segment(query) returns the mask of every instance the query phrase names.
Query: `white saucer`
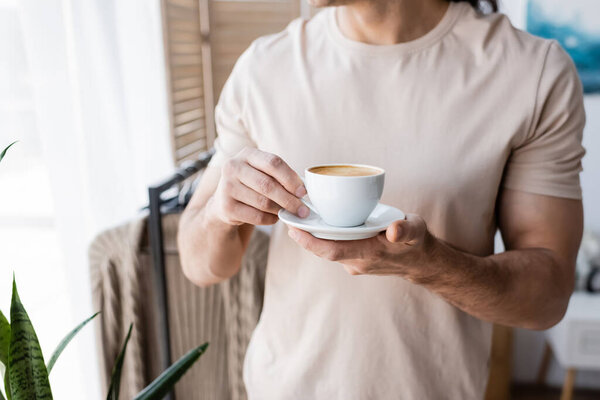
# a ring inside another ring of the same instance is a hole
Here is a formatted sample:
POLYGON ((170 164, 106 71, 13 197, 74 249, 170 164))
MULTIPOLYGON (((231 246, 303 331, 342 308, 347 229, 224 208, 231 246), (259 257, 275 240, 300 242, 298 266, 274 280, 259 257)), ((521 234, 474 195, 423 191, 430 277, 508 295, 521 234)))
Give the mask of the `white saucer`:
POLYGON ((405 214, 397 208, 379 203, 364 224, 356 227, 337 227, 326 224, 317 214, 311 211, 310 215, 306 218, 301 218, 283 209, 279 211, 278 216, 285 224, 308 232, 318 238, 332 240, 353 240, 364 239, 376 236, 380 232, 385 230, 392 222, 405 219, 405 214))

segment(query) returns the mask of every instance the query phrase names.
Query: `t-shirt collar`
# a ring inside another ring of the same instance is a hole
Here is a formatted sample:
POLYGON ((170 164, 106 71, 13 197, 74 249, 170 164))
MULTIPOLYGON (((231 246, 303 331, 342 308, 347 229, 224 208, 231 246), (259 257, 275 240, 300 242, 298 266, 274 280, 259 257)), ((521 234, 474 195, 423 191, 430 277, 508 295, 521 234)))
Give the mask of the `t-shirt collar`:
POLYGON ((337 11, 338 7, 331 7, 326 10, 328 30, 332 39, 339 45, 352 51, 369 55, 382 54, 388 54, 399 55, 414 52, 430 46, 438 41, 449 32, 458 18, 469 5, 461 3, 450 2, 448 8, 439 23, 431 30, 424 35, 412 41, 389 45, 376 45, 364 43, 347 38, 340 30, 337 21, 337 11))

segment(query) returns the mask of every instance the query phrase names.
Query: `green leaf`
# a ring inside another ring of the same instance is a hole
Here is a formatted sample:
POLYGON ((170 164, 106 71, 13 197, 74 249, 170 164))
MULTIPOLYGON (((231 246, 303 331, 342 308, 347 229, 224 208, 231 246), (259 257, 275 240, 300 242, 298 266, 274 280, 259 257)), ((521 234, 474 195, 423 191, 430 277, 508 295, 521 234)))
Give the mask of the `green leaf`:
POLYGON ((0 160, 1 162, 4 157, 8 149, 16 143, 18 142, 16 141, 14 142, 13 142, 6 147, 0 154, 0 160))
POLYGON ((20 300, 17 290, 16 282, 13 277, 13 288, 10 317, 11 321, 11 339, 9 351, 8 372, 12 400, 52 399, 52 395, 47 372, 39 342, 33 326, 23 305, 20 300))
POLYGON ((9 379, 8 368, 7 368, 5 372, 4 379, 4 384, 7 400, 11 400, 11 392, 9 379))
MULTIPOLYGON (((0 363, 0 376, 4 377, 8 376, 4 374, 6 373, 6 368, 4 364, 0 363)), ((0 400, 6 400, 3 396, 1 389, 0 392, 0 400)), ((5 392, 9 394, 10 392, 10 390, 5 388, 5 392)), ((3 381, 8 382, 8 381, 3 378, 3 381)))
MULTIPOLYGON (((4 315, 0 310, 0 364, 2 371, 1 375, 3 380, 6 396, 10 400, 10 388, 8 376, 8 359, 10 342, 11 328, 9 323, 4 315)), ((1 398, 0 398, 0 400, 6 400, 1 398)))
POLYGON ((0 310, 0 361, 4 366, 8 366, 8 357, 10 342, 11 329, 10 324, 2 312, 0 310))
POLYGON ((131 335, 133 324, 130 324, 129 329, 122 348, 115 361, 112 371, 111 376, 111 380, 107 396, 107 400, 118 400, 119 396, 120 384, 122 368, 125 354, 129 339, 131 335))
POLYGON ((171 366, 139 393, 135 396, 134 400, 158 400, 163 398, 173 387, 177 382, 193 365, 205 351, 208 346, 208 342, 190 351, 171 366))
POLYGON ((55 350, 47 364, 47 369, 49 375, 51 371, 58 358, 61 354, 65 348, 76 335, 83 327, 97 316, 101 312, 97 312, 85 320, 76 327, 64 337, 55 350))
POLYGON ((10 388, 8 376, 8 359, 10 342, 11 328, 9 323, 4 315, 0 310, 0 364, 2 368, 1 374, 4 384, 6 396, 10 399, 10 388))

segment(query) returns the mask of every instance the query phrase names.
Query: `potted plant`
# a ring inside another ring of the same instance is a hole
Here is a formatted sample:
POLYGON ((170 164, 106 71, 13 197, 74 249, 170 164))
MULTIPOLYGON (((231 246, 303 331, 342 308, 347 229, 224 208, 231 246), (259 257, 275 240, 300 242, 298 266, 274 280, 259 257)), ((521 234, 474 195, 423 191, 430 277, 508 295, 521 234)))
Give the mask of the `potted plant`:
MULTIPOLYGON (((0 389, 0 400, 52 400, 52 393, 48 377, 58 358, 68 344, 82 328, 97 316, 99 312, 86 319, 65 336, 54 351, 46 364, 35 330, 23 305, 19 296, 15 279, 13 275, 12 297, 9 316, 10 322, 0 310, 0 375, 4 383, 4 395, 0 389)), ((153 400, 162 399, 167 393, 171 391, 176 382, 184 375, 206 350, 208 343, 204 343, 186 354, 173 364, 150 384, 134 397, 134 400, 153 400)), ((133 328, 131 323, 120 352, 115 360, 111 376, 111 380, 106 400, 118 400, 119 396, 121 372, 129 339, 133 328)), ((7 150, 16 143, 13 142, 0 153, 0 162, 5 157, 7 150)))

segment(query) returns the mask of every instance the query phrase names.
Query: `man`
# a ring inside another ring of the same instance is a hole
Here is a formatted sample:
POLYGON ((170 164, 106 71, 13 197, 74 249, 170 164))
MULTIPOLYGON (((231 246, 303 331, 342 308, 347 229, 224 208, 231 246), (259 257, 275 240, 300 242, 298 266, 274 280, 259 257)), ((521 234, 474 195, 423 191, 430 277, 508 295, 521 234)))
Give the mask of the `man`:
MULTIPOLYGON (((562 319, 573 287, 575 258, 582 231, 582 210, 579 178, 584 118, 581 87, 571 60, 557 44, 517 31, 502 14, 483 15, 466 3, 440 0, 339 0, 309 21, 294 20, 284 32, 257 40, 239 60, 222 92, 216 112, 218 135, 217 152, 181 221, 179 242, 184 272, 192 282, 205 287, 235 275, 254 226, 275 224, 281 207, 304 218, 309 213, 299 200, 306 192, 296 172, 313 165, 336 162, 370 164, 386 169, 386 183, 382 202, 409 212, 406 220, 396 222, 376 238, 349 242, 320 240, 305 232, 276 224, 271 238, 263 312, 246 354, 244 377, 250 399, 481 399, 486 387, 492 322, 531 329, 546 329, 562 319), (495 228, 499 227, 508 251, 493 256, 495 228)), ((314 6, 329 6, 328 0, 316 0, 314 6)))

